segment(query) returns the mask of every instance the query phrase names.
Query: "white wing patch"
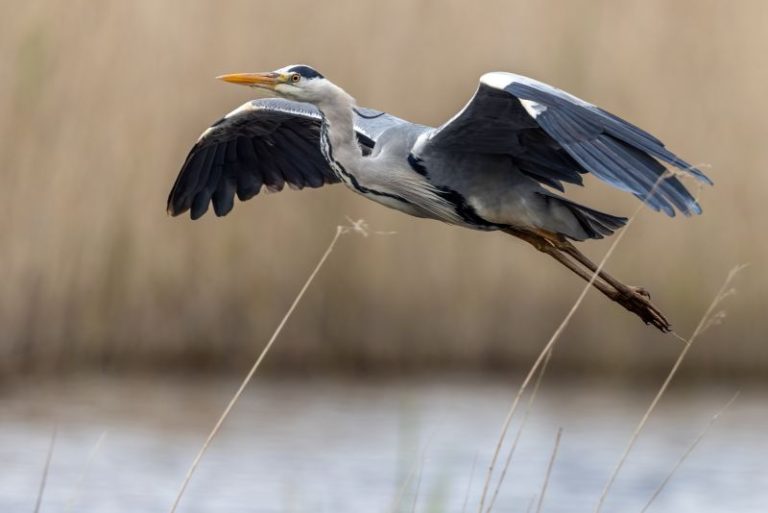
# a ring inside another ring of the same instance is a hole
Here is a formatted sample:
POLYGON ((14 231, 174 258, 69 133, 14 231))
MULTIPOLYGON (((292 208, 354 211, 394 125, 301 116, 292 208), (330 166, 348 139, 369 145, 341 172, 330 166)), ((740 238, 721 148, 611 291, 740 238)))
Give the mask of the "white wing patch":
MULTIPOLYGON (((491 72, 485 74, 481 77, 480 82, 494 88, 502 90, 514 83, 522 84, 531 87, 535 88, 561 98, 569 100, 579 105, 586 107, 594 107, 594 105, 579 98, 567 92, 540 81, 525 76, 512 73, 502 72, 491 72)), ((544 111, 539 109, 535 116, 524 103, 526 110, 534 118, 544 111)))
MULTIPOLYGON (((542 82, 526 76, 505 72, 490 72, 481 76, 480 83, 499 90, 504 90, 510 85, 515 83, 522 84, 568 101, 580 106, 588 108, 595 108, 595 106, 571 94, 542 82)), ((438 128, 422 133, 415 142, 412 149, 413 155, 419 155, 423 148, 446 127, 450 126, 452 122, 464 114, 467 107, 471 105, 475 98, 474 95, 465 106, 450 119, 438 128)), ((519 101, 528 114, 535 120, 547 110, 547 106, 531 100, 520 98, 519 101)))
MULTIPOLYGON (((411 153, 418 156, 429 141, 440 129, 428 130, 419 135, 414 143, 412 148, 411 153)), ((448 126, 447 122, 444 126, 448 126)), ((464 111, 462 110, 460 113, 464 111)))
MULTIPOLYGON (((227 120, 238 115, 257 110, 261 109, 263 107, 257 106, 256 101, 248 101, 230 112, 223 117, 223 120, 227 120)), ((209 134, 217 129, 220 123, 217 124, 208 128, 202 133, 198 139, 198 143, 209 134)))
POLYGON ((521 99, 520 102, 526 111, 532 118, 536 119, 540 115, 547 110, 547 106, 528 100, 521 99))
MULTIPOLYGON (((229 120, 234 117, 256 111, 264 111, 281 112, 307 118, 319 120, 321 119, 320 113, 309 109, 292 108, 288 105, 281 105, 277 104, 280 100, 269 98, 260 100, 252 100, 247 102, 233 110, 224 116, 223 120, 229 120)), ((198 142, 214 131, 219 128, 219 123, 206 129, 198 138, 198 142)), ((374 137, 356 123, 354 123, 355 130, 361 133, 370 139, 374 140, 374 137)))

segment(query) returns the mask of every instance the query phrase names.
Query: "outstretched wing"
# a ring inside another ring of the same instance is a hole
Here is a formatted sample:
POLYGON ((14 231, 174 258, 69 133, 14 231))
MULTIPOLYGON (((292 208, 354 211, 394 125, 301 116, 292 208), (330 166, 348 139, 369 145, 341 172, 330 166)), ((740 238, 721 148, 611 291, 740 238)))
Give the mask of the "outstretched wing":
POLYGON ((674 217, 676 209, 687 215, 701 213, 701 208, 677 177, 671 174, 659 179, 666 170, 663 161, 708 184, 713 184, 701 171, 670 152, 658 139, 628 122, 570 94, 538 81, 511 73, 493 72, 481 77, 480 86, 471 100, 453 119, 423 137, 414 147, 414 152, 445 151, 511 155, 519 170, 542 183, 563 190, 563 182, 582 185, 582 174, 588 172, 615 187, 632 193, 655 209, 674 217))
MULTIPOLYGON (((172 215, 178 215, 190 210, 192 219, 197 219, 206 213, 211 202, 217 216, 226 215, 233 207, 235 194, 242 201, 252 198, 264 187, 271 191, 281 191, 286 184, 293 188, 316 187, 339 182, 322 155, 319 144, 321 117, 319 111, 311 105, 279 99, 262 99, 248 102, 224 117, 204 132, 188 154, 168 198, 167 211, 172 215)), ((384 128, 402 121, 392 116, 367 109, 359 109, 355 122, 358 141, 364 153, 370 152, 384 128)))

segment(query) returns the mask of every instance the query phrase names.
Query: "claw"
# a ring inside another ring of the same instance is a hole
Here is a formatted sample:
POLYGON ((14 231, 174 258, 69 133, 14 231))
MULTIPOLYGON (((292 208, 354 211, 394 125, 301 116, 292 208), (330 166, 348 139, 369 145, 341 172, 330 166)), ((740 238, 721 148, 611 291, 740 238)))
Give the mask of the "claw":
POLYGON ((649 301, 649 296, 646 290, 633 287, 635 293, 629 296, 616 294, 618 295, 612 299, 637 315, 647 324, 651 324, 661 331, 666 333, 671 331, 672 328, 670 323, 656 307, 649 301))
POLYGON ((629 286, 630 289, 636 294, 638 294, 644 297, 649 300, 651 299, 651 295, 649 291, 646 289, 642 287, 636 286, 629 286))

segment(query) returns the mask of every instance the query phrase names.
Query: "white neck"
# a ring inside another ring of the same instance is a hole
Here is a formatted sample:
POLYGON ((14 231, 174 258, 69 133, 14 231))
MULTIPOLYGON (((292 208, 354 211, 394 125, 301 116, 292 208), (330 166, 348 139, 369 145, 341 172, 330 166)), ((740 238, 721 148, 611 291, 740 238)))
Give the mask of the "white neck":
POLYGON ((397 165, 394 161, 382 161, 380 152, 376 157, 367 158, 363 156, 354 127, 354 114, 355 100, 341 88, 328 82, 322 95, 322 100, 313 102, 323 115, 321 130, 321 151, 338 178, 349 187, 372 200, 392 208, 417 216, 448 220, 448 222, 461 222, 452 206, 439 197, 424 176, 413 171, 408 164, 397 165))
POLYGON ((325 86, 332 90, 333 94, 328 95, 316 105, 324 117, 324 125, 331 148, 333 159, 346 168, 355 169, 361 165, 360 161, 363 157, 361 148, 358 144, 353 119, 353 109, 356 101, 342 89, 329 82, 325 86))

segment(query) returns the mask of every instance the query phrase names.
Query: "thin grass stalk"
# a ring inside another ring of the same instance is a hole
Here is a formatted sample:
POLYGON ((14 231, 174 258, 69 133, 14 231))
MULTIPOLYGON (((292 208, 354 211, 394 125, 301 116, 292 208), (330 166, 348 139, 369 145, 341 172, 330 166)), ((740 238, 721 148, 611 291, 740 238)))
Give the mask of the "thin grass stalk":
MULTIPOLYGON (((505 438, 511 422, 521 398, 536 371, 546 356, 550 356, 555 343, 560 337, 596 280, 607 262, 645 205, 645 201, 640 204, 629 218, 623 229, 616 236, 573 305, 538 356, 531 367, 515 397, 504 421, 496 447, 487 471, 479 506, 478 513, 482 513, 491 479, 505 438)), ((647 196, 649 198, 653 196, 662 181, 672 176, 684 176, 681 172, 667 169, 664 173, 660 174, 647 196)), ((491 513, 489 509, 486 513, 491 513)))
POLYGON ((498 480, 497 485, 492 496, 486 512, 490 513, 495 504, 502 485, 506 477, 513 456, 520 440, 533 406, 539 388, 551 357, 552 353, 548 352, 546 357, 532 389, 524 415, 508 453, 498 480))
POLYGON ((592 287, 599 274, 630 227, 645 205, 641 204, 628 220, 624 228, 617 235, 599 263, 596 270, 584 287, 574 303, 532 365, 524 379, 515 397, 504 421, 491 461, 487 470, 478 512, 483 513, 485 503, 491 479, 506 435, 521 398, 545 358, 549 354, 592 287))
POLYGON ((734 395, 711 419, 699 435, 690 445, 666 477, 660 484, 654 492, 644 507, 642 508, 641 513, 645 513, 655 500, 658 497, 677 471, 687 459, 703 439, 710 429, 718 419, 735 401, 741 392, 737 391, 734 395))
POLYGON ((563 429, 559 427, 556 437, 555 443, 552 454, 549 461, 545 477, 539 497, 537 506, 536 513, 541 513, 542 509, 543 503, 551 476, 552 471, 559 447, 562 435, 563 429))
MULTIPOLYGON (((427 441, 419 456, 413 463, 407 477, 400 488, 396 499, 393 504, 391 511, 397 513, 400 509, 401 504, 404 499, 407 489, 414 477, 418 477, 417 490, 420 485, 421 475, 420 473, 423 468, 424 463, 426 459, 426 455, 434 437, 434 431, 427 441)), ((418 489, 415 493, 418 494, 418 489)))
POLYGON ((99 437, 90 452, 85 463, 84 468, 77 482, 74 490, 70 498, 64 511, 67 513, 73 510, 81 493, 84 484, 89 472, 91 465, 103 442, 106 437, 107 432, 103 431, 99 437))
POLYGON ((704 330, 712 324, 716 307, 727 297, 733 293, 730 285, 733 279, 745 266, 740 265, 733 268, 729 273, 720 289, 700 320, 696 328, 690 338, 686 340, 679 335, 673 332, 675 336, 685 342, 684 346, 663 383, 632 434, 628 443, 608 481, 605 486, 596 506, 594 512, 600 513, 609 492, 641 432, 658 403, 666 391, 671 381, 675 375, 693 343, 704 330))
POLYGON ((528 505, 526 509, 526 513, 532 513, 534 505, 537 503, 537 495, 534 494, 529 501, 528 505))
POLYGON ((461 511, 461 513, 465 513, 467 507, 472 486, 478 458, 478 454, 476 452, 472 465, 470 474, 465 493, 465 495, 461 511))
POLYGON ((418 500, 421 488, 425 459, 426 461, 426 452, 422 457, 420 462, 416 485, 411 509, 411 513, 415 513, 417 508, 418 500))
POLYGON ((416 475, 418 471, 420 463, 420 459, 417 459, 412 466, 406 478, 400 487, 397 494, 394 502, 391 508, 392 513, 397 513, 400 509, 400 507, 410 484, 413 479, 416 475))
POLYGON ((211 443, 218 433, 223 423, 249 383, 268 352, 278 337, 307 290, 333 250, 340 236, 352 229, 359 229, 353 225, 352 227, 338 226, 335 234, 325 251, 305 282, 250 370, 229 402, 194 459, 187 473, 169 512, 175 513, 192 476, 211 443))
POLYGON ((44 493, 46 486, 55 445, 57 436, 58 426, 55 424, 51 437, 47 453, 40 484, 35 504, 34 513, 39 513, 44 493))

